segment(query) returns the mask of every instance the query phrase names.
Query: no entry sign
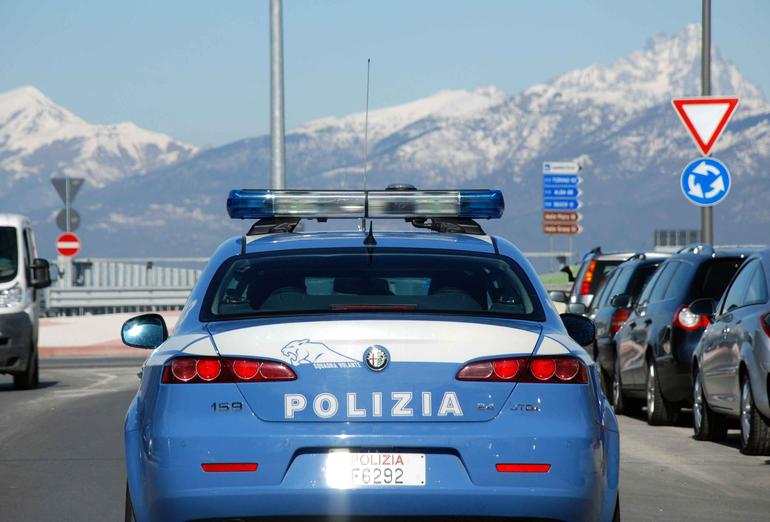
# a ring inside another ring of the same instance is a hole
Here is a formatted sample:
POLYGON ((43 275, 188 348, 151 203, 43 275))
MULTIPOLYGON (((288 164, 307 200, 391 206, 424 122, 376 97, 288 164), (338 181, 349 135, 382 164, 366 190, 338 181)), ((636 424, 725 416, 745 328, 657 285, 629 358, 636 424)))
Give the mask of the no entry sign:
POLYGON ((56 244, 56 248, 59 254, 66 257, 70 257, 75 255, 80 251, 81 245, 79 238, 74 233, 63 233, 57 239, 56 244))

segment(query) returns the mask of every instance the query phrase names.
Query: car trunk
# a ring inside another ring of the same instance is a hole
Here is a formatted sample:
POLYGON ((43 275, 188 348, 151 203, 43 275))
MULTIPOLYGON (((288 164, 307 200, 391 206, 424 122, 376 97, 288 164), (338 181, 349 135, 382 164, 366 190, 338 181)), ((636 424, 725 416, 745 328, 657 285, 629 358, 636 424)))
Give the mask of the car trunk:
POLYGON ((468 361, 505 356, 525 356, 533 353, 541 334, 541 328, 535 323, 511 320, 478 322, 465 318, 455 321, 424 319, 355 319, 336 316, 283 322, 254 320, 210 323, 209 330, 220 355, 226 357, 255 357, 280 361, 290 366, 298 376, 295 381, 239 383, 238 387, 254 414, 264 421, 299 422, 466 422, 491 420, 500 411, 515 386, 515 382, 462 382, 455 379, 456 374, 468 361), (376 372, 370 366, 381 364, 386 359, 385 367, 376 372))

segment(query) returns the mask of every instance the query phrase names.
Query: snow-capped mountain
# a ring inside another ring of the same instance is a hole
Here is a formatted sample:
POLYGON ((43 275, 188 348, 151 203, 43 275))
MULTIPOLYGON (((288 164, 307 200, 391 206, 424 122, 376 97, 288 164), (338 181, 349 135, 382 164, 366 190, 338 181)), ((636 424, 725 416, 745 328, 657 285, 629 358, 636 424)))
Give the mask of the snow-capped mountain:
MULTIPOLYGON (((541 162, 578 159, 583 166, 584 233, 576 238, 577 252, 601 243, 605 248, 650 248, 655 228, 698 228, 698 209, 685 201, 677 183, 682 169, 698 153, 670 105, 672 97, 699 94, 700 27, 691 25, 673 37, 654 36, 645 48, 609 65, 592 65, 510 95, 492 86, 470 91, 442 91, 424 99, 370 112, 368 187, 383 187, 392 182, 410 182, 422 188, 459 187, 492 187, 504 189, 507 207, 504 219, 483 224, 490 231, 508 237, 525 249, 548 250, 548 240, 542 233, 541 162)), ((269 187, 270 138, 262 136, 199 152, 194 158, 140 176, 130 176, 81 198, 86 255, 206 255, 225 235, 244 232, 247 224, 228 220, 225 211, 225 197, 231 187, 269 187)), ((730 167, 734 177, 730 196, 715 210, 716 238, 720 243, 769 243, 765 231, 770 223, 770 207, 765 203, 770 190, 770 107, 761 91, 715 50, 712 59, 712 91, 716 94, 737 94, 742 102, 713 153, 730 167)), ((364 114, 354 114, 346 117, 317 119, 287 133, 287 182, 291 188, 361 188, 363 167, 364 114)), ((38 221, 49 220, 50 209, 38 214, 38 221)), ((556 247, 564 249, 567 239, 559 239, 556 247)))
POLYGON ((7 186, 16 180, 37 176, 67 175, 85 177, 90 186, 101 187, 130 175, 145 173, 191 157, 196 152, 196 148, 173 139, 166 135, 142 129, 132 123, 101 125, 91 124, 56 104, 35 87, 25 86, 0 94, 0 169, 7 186))

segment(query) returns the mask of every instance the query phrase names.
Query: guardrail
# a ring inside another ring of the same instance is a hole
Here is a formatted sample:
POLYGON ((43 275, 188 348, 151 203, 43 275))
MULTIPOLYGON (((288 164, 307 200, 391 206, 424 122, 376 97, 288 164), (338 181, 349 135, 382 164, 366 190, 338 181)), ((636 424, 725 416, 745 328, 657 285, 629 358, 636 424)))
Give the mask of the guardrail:
POLYGON ((120 288, 80 287, 60 288, 52 287, 47 290, 46 302, 47 310, 54 315, 61 313, 69 314, 134 312, 147 311, 171 310, 182 309, 192 289, 180 287, 142 287, 120 288))

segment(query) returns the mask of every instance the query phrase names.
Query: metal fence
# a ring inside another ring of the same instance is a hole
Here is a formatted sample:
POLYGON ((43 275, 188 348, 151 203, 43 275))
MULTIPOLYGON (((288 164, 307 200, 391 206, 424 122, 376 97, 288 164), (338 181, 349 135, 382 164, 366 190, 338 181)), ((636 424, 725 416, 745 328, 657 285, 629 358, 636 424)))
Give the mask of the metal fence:
POLYGON ((205 264, 207 258, 80 258, 72 260, 60 258, 53 268, 58 276, 54 285, 48 289, 44 297, 45 307, 48 315, 73 315, 171 310, 177 310, 183 307, 190 292, 200 276, 201 269, 195 267, 205 264))
MULTIPOLYGON (((189 294, 201 275, 201 266, 207 262, 208 258, 183 258, 59 258, 52 267, 56 280, 53 286, 44 292, 43 305, 47 314, 52 316, 176 310, 183 308, 189 294)), ((552 258, 563 264, 572 257, 572 252, 530 252, 524 254, 530 258, 552 258)))

